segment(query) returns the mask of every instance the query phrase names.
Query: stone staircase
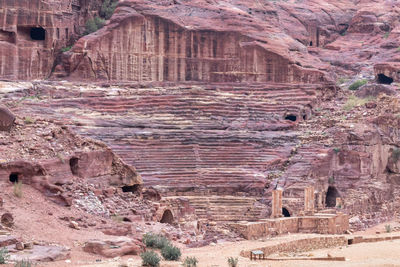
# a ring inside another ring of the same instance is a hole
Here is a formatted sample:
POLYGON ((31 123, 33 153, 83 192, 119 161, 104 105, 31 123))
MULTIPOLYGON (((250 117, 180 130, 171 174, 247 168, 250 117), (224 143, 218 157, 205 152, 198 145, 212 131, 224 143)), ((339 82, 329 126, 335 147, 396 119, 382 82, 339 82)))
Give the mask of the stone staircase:
POLYGON ((195 209, 195 213, 198 219, 205 219, 208 221, 226 221, 224 222, 233 221, 256 221, 262 219, 262 213, 264 208, 260 204, 259 206, 255 198, 244 197, 226 196, 214 196, 186 196, 185 198, 189 199, 190 205, 195 209))

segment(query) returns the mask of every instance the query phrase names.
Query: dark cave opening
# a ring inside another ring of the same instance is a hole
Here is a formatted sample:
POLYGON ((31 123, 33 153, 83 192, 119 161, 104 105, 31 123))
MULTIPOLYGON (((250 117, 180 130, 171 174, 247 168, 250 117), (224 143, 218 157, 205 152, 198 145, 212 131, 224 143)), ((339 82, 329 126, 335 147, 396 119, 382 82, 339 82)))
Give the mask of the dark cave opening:
POLYGON ((162 223, 172 224, 173 222, 173 216, 172 212, 168 209, 166 210, 165 210, 160 221, 162 223))
POLYGON ((383 84, 391 84, 393 82, 393 78, 387 76, 383 74, 378 74, 378 83, 383 84))
POLYGON ((297 116, 290 114, 285 116, 285 120, 287 120, 295 122, 297 120, 297 116))
POLYGON ((9 176, 9 181, 12 183, 18 183, 19 179, 19 174, 14 172, 15 173, 11 173, 9 176))
POLYGON ((340 197, 340 195, 337 189, 333 186, 329 186, 326 195, 326 207, 335 207, 336 205, 336 198, 339 197, 340 197))
POLYGON ((134 193, 137 192, 140 186, 141 185, 135 184, 137 185, 127 186, 123 186, 122 189, 123 192, 130 192, 134 193))
POLYGON ((289 212, 286 208, 283 207, 282 209, 282 213, 284 217, 291 217, 290 213, 289 212))
POLYGON ((79 166, 78 165, 79 159, 75 157, 72 157, 69 162, 71 171, 73 175, 77 175, 78 174, 78 170, 79 166))
POLYGON ((32 40, 45 40, 46 34, 46 30, 41 27, 30 28, 30 36, 32 40))

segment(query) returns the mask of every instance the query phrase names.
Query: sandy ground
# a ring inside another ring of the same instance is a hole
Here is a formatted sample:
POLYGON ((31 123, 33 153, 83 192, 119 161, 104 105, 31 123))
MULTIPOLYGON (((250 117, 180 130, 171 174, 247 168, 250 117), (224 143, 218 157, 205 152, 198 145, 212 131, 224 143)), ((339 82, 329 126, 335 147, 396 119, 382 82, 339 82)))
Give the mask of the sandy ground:
MULTIPOLYGON (((295 267, 304 266, 367 266, 371 267, 380 266, 400 266, 400 239, 393 241, 387 241, 372 243, 362 243, 344 247, 340 247, 328 249, 322 249, 300 254, 297 256, 306 255, 311 255, 314 257, 325 257, 329 254, 334 257, 346 257, 346 262, 328 261, 297 261, 293 260, 281 261, 251 261, 247 258, 239 257, 239 267, 244 267, 291 266, 295 267)), ((199 261, 198 267, 207 267, 228 266, 227 261, 228 256, 238 257, 241 250, 261 247, 266 244, 277 242, 277 238, 266 242, 254 241, 247 241, 232 243, 216 244, 218 245, 191 249, 183 249, 183 257, 190 256, 195 256, 199 261)), ((86 267, 119 267, 121 263, 125 263, 131 267, 141 266, 141 261, 139 257, 128 257, 112 262, 84 265, 86 267)), ((182 266, 180 262, 169 262, 163 261, 160 267, 175 267, 182 266)), ((280 239, 291 239, 304 237, 304 235, 293 235, 279 238, 280 239)), ((391 234, 382 234, 386 236, 391 234)), ((398 232, 393 234, 399 235, 398 232)))

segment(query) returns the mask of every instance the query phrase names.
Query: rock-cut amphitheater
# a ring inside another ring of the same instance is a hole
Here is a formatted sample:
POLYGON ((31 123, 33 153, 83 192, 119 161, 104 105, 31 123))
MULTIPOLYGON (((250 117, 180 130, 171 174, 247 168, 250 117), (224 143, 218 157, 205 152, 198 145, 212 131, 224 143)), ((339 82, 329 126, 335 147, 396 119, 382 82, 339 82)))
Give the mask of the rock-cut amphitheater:
MULTIPOLYGON (((351 257, 328 254, 311 256, 316 249, 354 248, 370 243, 377 247, 390 241, 399 249, 400 228, 400 2, 393 0, 275 0, 0 0, 0 247, 7 250, 6 262, 22 267, 21 260, 52 266, 141 266, 141 253, 151 251, 143 235, 150 233, 163 235, 182 251, 182 257, 176 262, 162 260, 159 266, 186 266, 185 256, 198 257, 198 266, 227 266, 227 257, 239 258, 239 266, 313 266, 322 262, 353 261, 351 257)), ((398 256, 391 261, 387 257, 372 267, 400 261, 398 256)))

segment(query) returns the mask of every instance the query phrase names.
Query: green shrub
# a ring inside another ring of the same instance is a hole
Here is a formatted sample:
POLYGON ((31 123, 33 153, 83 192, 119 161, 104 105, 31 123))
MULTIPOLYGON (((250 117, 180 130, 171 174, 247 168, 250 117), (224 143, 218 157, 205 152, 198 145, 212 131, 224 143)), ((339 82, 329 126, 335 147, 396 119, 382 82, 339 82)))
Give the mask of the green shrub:
POLYGON ((86 22, 85 29, 86 29, 84 34, 86 35, 91 33, 95 32, 100 29, 105 25, 105 20, 99 17, 94 17, 96 18, 90 19, 86 22))
POLYGON ((7 249, 6 248, 2 248, 1 250, 0 248, 0 264, 6 264, 7 261, 9 257, 9 253, 7 249))
POLYGON ((14 265, 14 267, 32 267, 33 265, 30 260, 23 260, 16 262, 14 265))
POLYGON ((390 224, 386 225, 385 224, 385 229, 387 233, 393 232, 392 231, 392 229, 390 224))
POLYGON ((180 249, 176 247, 171 245, 168 245, 163 247, 161 253, 163 257, 165 260, 169 260, 174 261, 179 260, 180 256, 181 258, 181 253, 180 249))
POLYGON ((237 267, 238 265, 238 258, 229 257, 228 260, 228 265, 231 267, 237 267))
POLYGON ((147 247, 161 249, 165 247, 170 245, 170 241, 165 237, 164 236, 151 233, 146 233, 143 237, 143 242, 146 246, 147 247))
POLYGON ((101 7, 100 14, 101 17, 107 20, 111 18, 111 17, 114 12, 118 2, 118 0, 105 0, 102 5, 101 7))
POLYGON ((344 110, 349 111, 353 109, 354 107, 359 106, 365 105, 365 104, 374 99, 375 98, 370 97, 366 98, 359 98, 353 95, 351 95, 344 105, 343 108, 344 110))
POLYGON ((186 257, 183 263, 183 266, 186 267, 196 267, 198 262, 197 258, 195 257, 186 257))
POLYGON ((331 176, 330 178, 329 176, 328 183, 330 184, 334 184, 335 182, 335 180, 333 176, 331 176))
POLYGON ((72 46, 68 46, 63 48, 62 47, 61 52, 63 52, 63 53, 68 51, 72 49, 72 46))
POLYGON ((354 91, 360 89, 358 88, 364 85, 368 82, 366 79, 362 79, 364 80, 358 80, 350 85, 349 87, 349 91, 350 90, 354 91))
POLYGON ((158 254, 153 251, 148 251, 141 254, 142 262, 142 266, 147 266, 154 267, 159 266, 160 260, 161 260, 158 254))

